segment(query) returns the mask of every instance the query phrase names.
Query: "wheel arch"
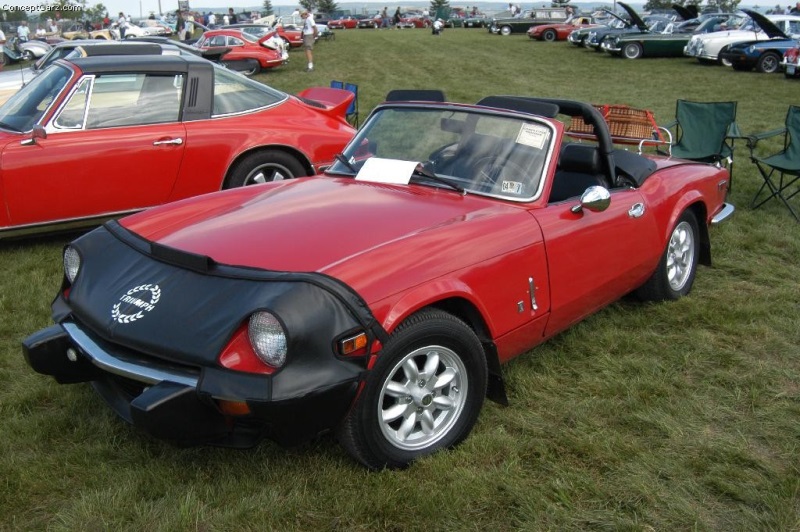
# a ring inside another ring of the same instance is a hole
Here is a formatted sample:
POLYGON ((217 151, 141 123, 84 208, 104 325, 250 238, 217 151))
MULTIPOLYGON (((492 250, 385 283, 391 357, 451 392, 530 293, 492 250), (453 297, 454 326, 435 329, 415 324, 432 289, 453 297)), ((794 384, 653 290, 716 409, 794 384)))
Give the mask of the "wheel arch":
POLYGON ((220 184, 220 189, 224 188, 225 184, 230 179, 231 175, 242 160, 253 153, 270 150, 279 151, 286 153, 296 158, 304 168, 308 175, 312 175, 316 172, 311 162, 305 154, 297 149, 286 145, 258 145, 250 148, 238 154, 230 163, 220 184))
POLYGON ((386 331, 391 334, 405 319, 427 308, 434 308, 449 313, 467 324, 477 335, 483 348, 488 370, 487 398, 502 405, 508 405, 498 352, 492 336, 491 327, 485 310, 470 288, 459 280, 436 281, 433 286, 429 285, 418 288, 395 303, 388 313, 383 325, 386 331))
POLYGON ((680 208, 675 209, 666 230, 665 241, 669 240, 669 235, 673 229, 681 215, 686 211, 691 211, 695 216, 698 223, 700 255, 698 261, 702 265, 711 266, 711 254, 710 237, 708 225, 708 211, 707 207, 700 197, 687 197, 680 208))
POLYGON ((705 204, 701 201, 696 201, 687 206, 685 210, 691 210, 695 215, 698 222, 698 226, 700 245, 700 250, 699 263, 707 266, 711 266, 711 250, 709 229, 708 222, 708 210, 705 204))

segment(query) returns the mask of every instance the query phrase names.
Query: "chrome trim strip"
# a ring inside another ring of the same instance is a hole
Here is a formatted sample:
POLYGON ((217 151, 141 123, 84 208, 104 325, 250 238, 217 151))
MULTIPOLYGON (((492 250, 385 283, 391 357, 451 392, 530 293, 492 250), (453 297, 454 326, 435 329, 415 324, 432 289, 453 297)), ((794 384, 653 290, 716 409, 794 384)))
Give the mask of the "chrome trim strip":
POLYGON ((190 374, 171 368, 156 367, 145 365, 144 361, 123 360, 103 349, 74 323, 66 322, 61 325, 76 346, 80 348, 83 354, 87 356, 94 365, 103 370, 113 374, 150 384, 157 384, 163 381, 167 381, 193 387, 197 386, 199 378, 190 374))
POLYGON ((724 221, 734 213, 735 208, 732 204, 724 203, 722 209, 718 213, 713 216, 711 220, 711 224, 714 225, 718 224, 724 221))

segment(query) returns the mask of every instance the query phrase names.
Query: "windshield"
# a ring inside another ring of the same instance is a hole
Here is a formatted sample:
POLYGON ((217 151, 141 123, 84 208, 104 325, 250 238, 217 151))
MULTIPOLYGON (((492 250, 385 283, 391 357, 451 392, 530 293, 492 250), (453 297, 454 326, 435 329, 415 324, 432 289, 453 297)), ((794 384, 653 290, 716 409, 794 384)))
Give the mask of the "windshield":
POLYGON ((446 185, 461 188, 469 192, 517 201, 528 201, 538 196, 553 144, 554 128, 549 122, 533 117, 518 118, 472 110, 457 110, 445 108, 403 106, 380 109, 373 114, 344 151, 343 158, 328 169, 331 174, 357 175, 357 178, 382 182, 399 182, 387 176, 397 167, 412 168, 419 162, 424 173, 433 173, 437 180, 414 173, 412 181, 439 187, 446 185), (366 164, 369 159, 379 160, 382 164, 366 164), (378 169, 378 175, 364 175, 378 169))
POLYGON ((56 65, 44 71, 23 87, 0 107, 0 127, 20 132, 29 131, 42 117, 61 91, 68 83, 72 75, 72 70, 62 65, 56 65))

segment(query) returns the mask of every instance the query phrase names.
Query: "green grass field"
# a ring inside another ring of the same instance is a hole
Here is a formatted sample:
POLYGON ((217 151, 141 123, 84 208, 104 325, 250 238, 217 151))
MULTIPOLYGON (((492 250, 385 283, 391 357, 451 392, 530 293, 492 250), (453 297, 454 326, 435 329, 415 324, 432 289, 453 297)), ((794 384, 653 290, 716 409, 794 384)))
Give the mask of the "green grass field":
MULTIPOLYGON (((660 304, 617 303, 505 367, 510 407, 487 403, 471 436, 458 449, 427 458, 402 471, 368 472, 352 461, 329 436, 299 448, 285 449, 266 442, 247 452, 214 448, 179 448, 151 439, 117 419, 87 385, 63 386, 30 370, 21 357, 20 340, 50 322, 49 305, 60 284, 62 237, 0 243, 0 530, 545 530, 799 530, 800 518, 800 226, 777 201, 753 212, 748 205, 760 182, 744 146, 737 146, 732 201, 738 208, 732 220, 712 229, 713 267, 700 267, 692 295, 677 302, 660 304)), ((701 65, 690 59, 623 60, 557 43, 535 43, 522 36, 498 37, 481 30, 453 29, 436 38, 425 30, 347 30, 315 47, 315 72, 306 73, 302 51, 292 51, 289 65, 258 78, 289 93, 337 79, 359 84, 361 119, 393 88, 441 88, 452 101, 473 102, 486 95, 506 94, 572 98, 597 103, 620 103, 651 109, 661 124, 673 119, 676 99, 738 101, 738 125, 747 133, 782 127, 788 105, 797 103, 800 84, 783 78, 701 65)))

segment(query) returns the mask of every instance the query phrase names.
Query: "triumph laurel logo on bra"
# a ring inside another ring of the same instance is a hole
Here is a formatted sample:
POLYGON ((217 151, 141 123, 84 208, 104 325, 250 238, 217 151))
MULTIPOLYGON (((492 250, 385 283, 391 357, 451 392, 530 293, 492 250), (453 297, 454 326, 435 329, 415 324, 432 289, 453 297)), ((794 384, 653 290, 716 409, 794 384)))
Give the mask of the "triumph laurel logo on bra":
POLYGON ((111 315, 113 320, 121 324, 131 323, 143 317, 147 313, 153 310, 160 299, 161 295, 161 288, 156 284, 147 284, 137 286, 127 291, 112 308, 111 315))

